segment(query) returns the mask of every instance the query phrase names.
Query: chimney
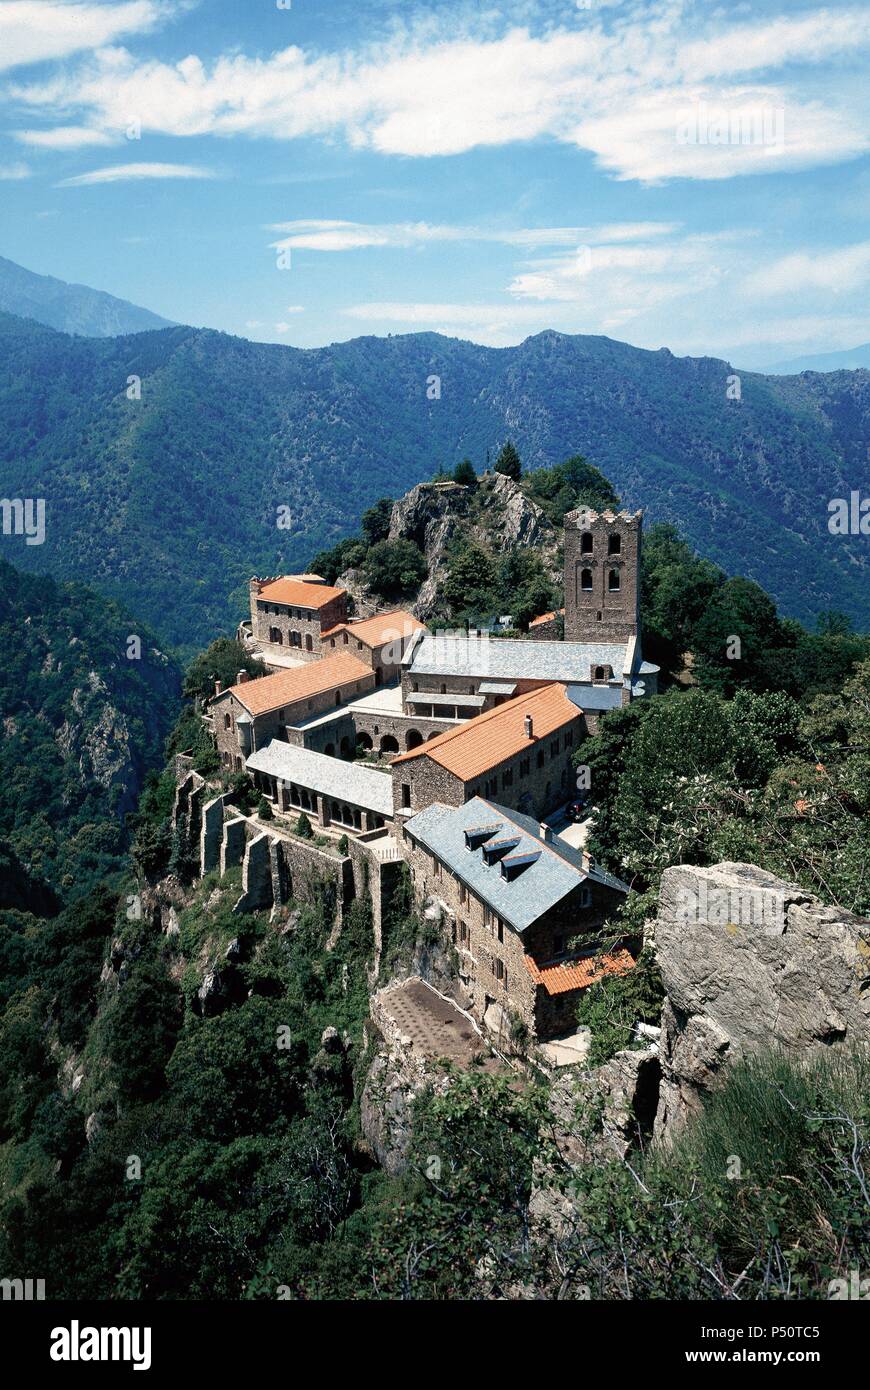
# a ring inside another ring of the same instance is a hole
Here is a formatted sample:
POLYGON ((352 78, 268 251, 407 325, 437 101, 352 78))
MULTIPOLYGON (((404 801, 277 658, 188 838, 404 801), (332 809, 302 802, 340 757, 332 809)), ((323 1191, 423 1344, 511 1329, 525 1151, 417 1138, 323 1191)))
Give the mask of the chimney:
POLYGON ((214 692, 215 696, 221 695, 223 688, 222 681, 218 679, 215 679, 214 684, 214 692))
POLYGON ((249 679, 249 673, 245 670, 241 670, 237 673, 236 684, 246 684, 249 679))
POLYGON ((524 719, 524 724, 525 734, 528 739, 533 739, 533 719, 531 715, 527 714, 524 719))
POLYGON ((541 839, 546 843, 552 843, 553 835, 552 829, 549 824, 542 822, 539 827, 541 839))

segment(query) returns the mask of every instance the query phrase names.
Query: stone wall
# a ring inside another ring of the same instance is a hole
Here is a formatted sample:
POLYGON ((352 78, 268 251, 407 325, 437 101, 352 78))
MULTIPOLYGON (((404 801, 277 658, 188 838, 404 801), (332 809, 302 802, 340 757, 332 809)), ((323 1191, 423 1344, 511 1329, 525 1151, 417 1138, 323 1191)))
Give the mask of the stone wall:
POLYGON ((247 712, 239 699, 233 693, 225 693, 212 704, 216 744, 223 764, 236 767, 236 759, 243 761, 253 751, 264 748, 273 738, 290 736, 290 727, 336 708, 374 689, 374 674, 366 675, 301 700, 289 701, 283 707, 254 717, 253 724, 247 726, 252 732, 249 747, 246 737, 238 728, 238 719, 247 712))

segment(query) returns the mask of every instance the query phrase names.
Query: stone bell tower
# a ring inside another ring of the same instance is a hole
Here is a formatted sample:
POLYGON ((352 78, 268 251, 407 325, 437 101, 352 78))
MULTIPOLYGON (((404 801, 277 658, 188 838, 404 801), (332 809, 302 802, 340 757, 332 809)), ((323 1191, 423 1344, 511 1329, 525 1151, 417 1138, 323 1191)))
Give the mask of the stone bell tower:
POLYGON ((592 643, 627 643, 632 636, 640 637, 640 582, 642 510, 635 513, 606 511, 599 513, 589 508, 580 508, 567 514, 564 519, 565 641, 592 643))

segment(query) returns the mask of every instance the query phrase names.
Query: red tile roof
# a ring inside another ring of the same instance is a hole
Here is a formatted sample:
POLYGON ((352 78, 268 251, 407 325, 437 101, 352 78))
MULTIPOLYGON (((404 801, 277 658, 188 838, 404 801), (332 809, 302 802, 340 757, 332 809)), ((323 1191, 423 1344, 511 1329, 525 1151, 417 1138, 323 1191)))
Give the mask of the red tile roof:
POLYGON ((428 757, 464 781, 472 780, 525 749, 530 749, 557 730, 582 717, 582 711, 568 698, 565 684, 553 683, 518 696, 392 760, 392 766, 420 757, 428 757), (531 740, 525 732, 525 720, 528 715, 533 719, 533 735, 531 740))
POLYGON ((558 616, 564 614, 564 609, 547 612, 531 620, 529 623, 530 628, 540 624, 544 624, 553 620, 558 616))
POLYGON ((259 715, 367 677, 373 680, 373 674, 370 668, 349 653, 341 653, 267 676, 250 680, 233 686, 226 692, 234 695, 252 715, 259 715))
POLYGON ((425 631, 425 625, 408 612, 400 609, 377 614, 369 618, 338 624, 320 633, 322 638, 332 637, 344 631, 348 632, 349 637, 355 638, 372 648, 381 646, 389 642, 412 636, 419 631, 425 631))
POLYGON ((291 576, 284 576, 264 585, 257 594, 257 598, 267 602, 316 610, 325 606, 346 592, 342 589, 324 584, 307 582, 303 579, 291 576))
POLYGON ((624 947, 613 952, 602 956, 585 957, 579 960, 559 962, 540 966, 528 954, 524 958, 527 970, 536 985, 542 985, 550 996, 587 988, 606 976, 627 974, 634 966, 636 961, 624 947))

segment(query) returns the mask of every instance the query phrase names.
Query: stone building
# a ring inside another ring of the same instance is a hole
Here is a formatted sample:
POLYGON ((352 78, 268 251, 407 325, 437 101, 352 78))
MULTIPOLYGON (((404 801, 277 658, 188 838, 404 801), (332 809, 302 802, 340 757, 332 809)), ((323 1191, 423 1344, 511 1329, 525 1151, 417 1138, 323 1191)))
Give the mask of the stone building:
POLYGON ((417 897, 441 909, 457 953, 459 980, 475 1017, 505 1040, 515 1019, 524 1024, 531 1041, 540 1041, 574 1031, 577 1004, 584 989, 607 974, 627 972, 635 962, 623 947, 600 956, 597 945, 603 925, 630 891, 624 883, 594 867, 539 822, 481 796, 455 808, 436 802, 404 822, 400 832, 417 897))
POLYGON ((643 661, 636 638, 609 642, 534 641, 492 638, 487 634, 435 634, 422 635, 408 652, 402 668, 402 699, 407 712, 430 715, 434 712, 452 717, 470 717, 495 707, 509 699, 555 681, 568 685, 578 705, 586 712, 589 731, 594 733, 599 712, 629 703, 632 698, 655 691, 659 667, 643 661))
POLYGON ((426 632, 425 625, 405 610, 397 609, 376 614, 372 617, 344 622, 322 632, 321 643, 324 656, 332 652, 348 651, 370 666, 375 674, 376 685, 387 684, 398 677, 406 653, 417 635, 426 632))
POLYGON ((240 770, 249 755, 275 738, 287 741, 288 730, 305 720, 339 706, 376 687, 373 669, 352 655, 342 653, 327 657, 314 663, 283 670, 261 678, 251 678, 244 672, 239 672, 238 683, 224 691, 218 690, 208 705, 218 751, 224 766, 240 770))
POLYGON ((266 664, 280 666, 316 660, 326 654, 322 642, 323 632, 347 620, 347 591, 328 585, 314 576, 285 576, 271 579, 252 578, 249 582, 252 644, 259 650, 266 664))
POLYGON ((567 800, 573 788, 571 758, 584 733, 584 717, 563 684, 553 683, 514 698, 427 741, 419 747, 394 758, 391 764, 395 815, 404 818, 434 802, 457 806, 479 795, 541 816, 567 800))
POLYGON ((634 638, 640 651, 640 579, 642 528, 642 512, 597 512, 590 508, 579 508, 564 517, 565 637, 567 642, 608 643, 628 644, 634 638))
POLYGON ((389 773, 357 763, 352 763, 273 739, 269 744, 247 757, 246 766, 258 787, 274 803, 277 810, 286 815, 304 812, 322 827, 336 826, 351 833, 360 833, 380 829, 393 820, 391 779, 389 773))

